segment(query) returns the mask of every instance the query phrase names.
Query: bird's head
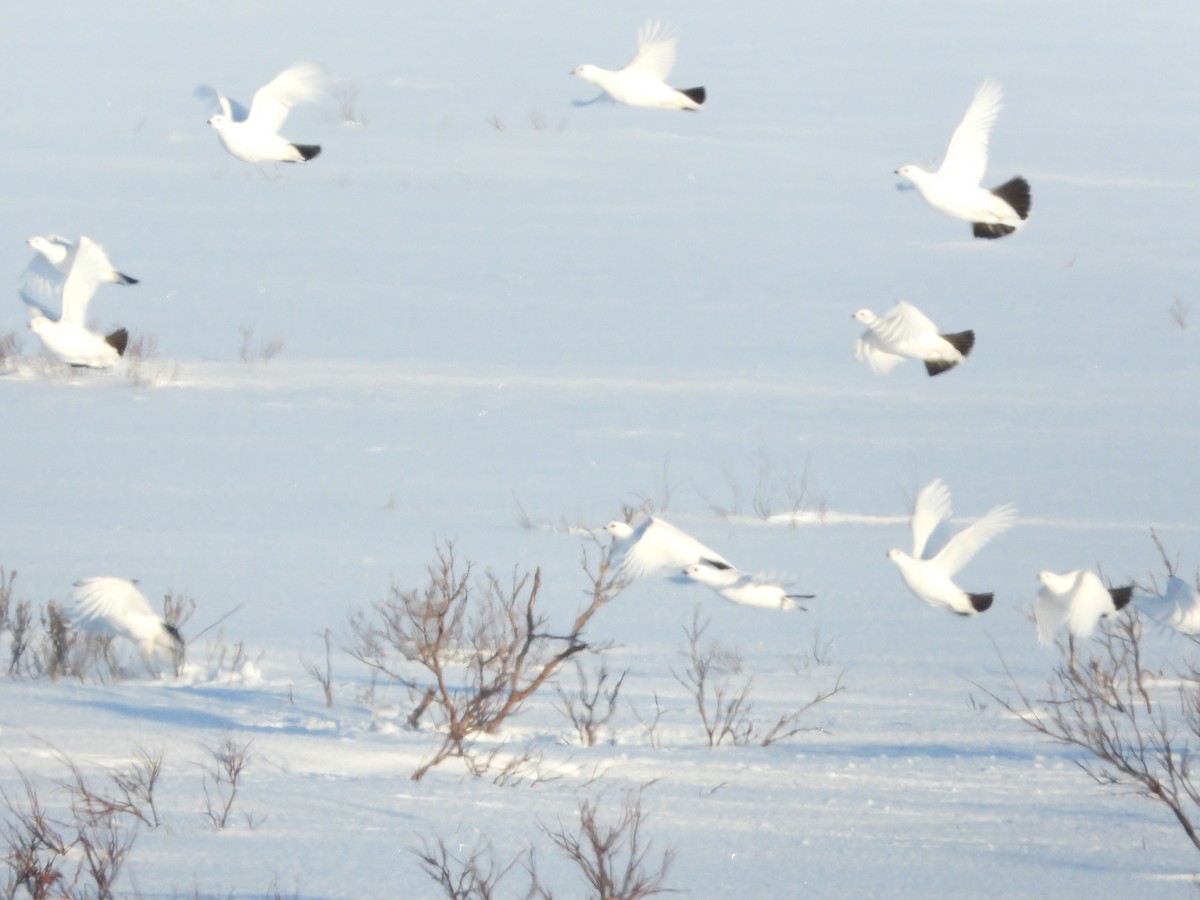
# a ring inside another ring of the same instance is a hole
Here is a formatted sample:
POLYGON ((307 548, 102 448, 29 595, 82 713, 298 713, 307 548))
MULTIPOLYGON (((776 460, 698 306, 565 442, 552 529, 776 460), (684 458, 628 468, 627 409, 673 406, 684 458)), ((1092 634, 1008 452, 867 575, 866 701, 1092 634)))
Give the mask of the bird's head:
POLYGON ((633 529, 628 523, 614 520, 603 526, 602 530, 613 536, 616 539, 625 539, 629 537, 633 534, 633 529))
POLYGON ((569 74, 579 77, 584 80, 591 83, 596 83, 600 74, 600 70, 597 66, 590 64, 583 64, 572 70, 569 74))
POLYGON ((216 113, 208 118, 207 123, 210 127, 220 130, 228 124, 229 119, 224 113, 216 113))
POLYGON ((875 318, 875 315, 869 310, 864 308, 857 311, 852 314, 852 318, 865 325, 875 318))

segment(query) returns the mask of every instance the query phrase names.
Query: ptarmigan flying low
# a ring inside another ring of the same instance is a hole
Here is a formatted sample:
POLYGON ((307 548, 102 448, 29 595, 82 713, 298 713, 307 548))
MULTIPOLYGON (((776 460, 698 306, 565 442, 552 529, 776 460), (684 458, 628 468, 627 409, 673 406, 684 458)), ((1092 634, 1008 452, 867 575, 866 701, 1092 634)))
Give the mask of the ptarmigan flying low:
POLYGON ((676 63, 676 39, 672 30, 663 27, 660 22, 652 21, 644 24, 638 33, 638 49, 634 58, 622 69, 615 71, 588 64, 577 67, 571 73, 599 87, 615 101, 636 107, 697 111, 701 108, 706 98, 705 87, 678 89, 664 83, 676 63))
POLYGON ((623 574, 631 580, 653 574, 674 575, 682 581, 681 571, 692 564, 703 563, 717 569, 734 569, 733 565, 718 553, 664 520, 655 516, 648 516, 635 526, 619 521, 609 522, 603 529, 614 537, 613 550, 620 558, 620 567, 623 574))
POLYGON ((974 237, 993 239, 1010 234, 1022 225, 1029 215, 1031 204, 1030 186, 1027 180, 1019 175, 991 190, 980 186, 986 170, 989 135, 1002 104, 1002 88, 998 82, 988 79, 977 91, 961 123, 956 128, 940 168, 933 173, 914 165, 904 165, 895 172, 912 182, 931 206, 945 214, 972 223, 974 237))
POLYGON ((899 549, 891 549, 887 555, 897 567, 905 584, 914 595, 932 605, 966 617, 988 610, 993 602, 993 593, 968 593, 954 583, 953 576, 993 537, 1011 527, 1016 522, 1016 509, 1010 504, 994 507, 983 516, 955 535, 932 558, 925 558, 926 545, 933 531, 951 516, 950 493, 940 478, 926 486, 917 497, 912 516, 913 550, 911 555, 899 549))
POLYGON ((329 78, 322 68, 311 63, 301 62, 286 69, 255 93, 249 111, 207 85, 196 89, 197 96, 216 101, 221 110, 206 121, 214 129, 226 150, 238 159, 251 163, 270 162, 299 162, 311 160, 321 152, 320 146, 292 143, 278 133, 292 108, 299 104, 320 101, 328 94, 329 78))
POLYGON ((1096 574, 1090 571, 1081 570, 1059 574, 1048 571, 1039 572, 1037 577, 1043 586, 1039 591, 1035 605, 1035 618, 1039 642, 1048 646, 1053 640, 1054 631, 1065 623, 1071 635, 1077 638, 1085 638, 1090 636, 1101 618, 1117 613, 1129 604, 1132 594, 1132 587, 1107 588, 1096 574))
POLYGON ((40 304, 29 306, 30 317, 28 325, 52 354, 63 362, 76 367, 107 368, 117 365, 127 346, 128 332, 122 328, 104 336, 90 330, 85 324, 87 309, 100 283, 112 280, 113 267, 103 250, 87 236, 81 236, 78 242, 68 250, 61 264, 66 273, 59 290, 61 297, 61 312, 57 320, 48 317, 47 312, 40 304))
POLYGON ((184 647, 184 641, 178 630, 155 613, 147 599, 134 582, 124 578, 109 576, 98 576, 77 581, 72 596, 72 616, 78 627, 91 633, 114 634, 136 642, 147 659, 159 654, 176 663, 184 647))
POLYGON ((894 308, 882 317, 867 309, 860 309, 852 315, 854 319, 868 327, 856 343, 855 360, 867 363, 877 374, 885 374, 905 358, 922 360, 929 375, 934 376, 953 368, 969 354, 974 345, 975 337, 973 330, 954 333, 940 333, 936 325, 914 306, 904 301, 899 301, 894 308))
POLYGON ((695 582, 706 585, 725 600, 739 605, 784 610, 804 609, 796 600, 813 599, 815 595, 799 594, 790 594, 780 585, 732 568, 718 568, 706 563, 696 563, 685 568, 682 574, 695 582))
POLYGON ((1138 607, 1145 610, 1156 621, 1184 634, 1193 635, 1200 634, 1200 594, 1195 586, 1171 574, 1168 579, 1164 593, 1160 596, 1139 595, 1136 599, 1138 607))

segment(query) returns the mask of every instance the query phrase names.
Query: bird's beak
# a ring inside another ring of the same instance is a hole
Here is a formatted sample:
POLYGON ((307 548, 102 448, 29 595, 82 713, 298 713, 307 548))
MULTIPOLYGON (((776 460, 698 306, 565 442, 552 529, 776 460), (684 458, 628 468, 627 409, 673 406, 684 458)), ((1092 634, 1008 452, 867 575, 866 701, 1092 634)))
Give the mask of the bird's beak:
POLYGON ((898 169, 896 170, 894 170, 894 174, 899 175, 900 173, 898 169))

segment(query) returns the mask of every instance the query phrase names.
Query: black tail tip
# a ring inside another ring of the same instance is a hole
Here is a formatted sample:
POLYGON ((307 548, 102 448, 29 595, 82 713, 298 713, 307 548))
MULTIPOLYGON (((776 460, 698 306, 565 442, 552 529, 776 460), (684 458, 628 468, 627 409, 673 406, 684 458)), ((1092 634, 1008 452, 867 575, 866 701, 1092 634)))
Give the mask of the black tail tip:
POLYGON ((965 357, 969 355, 975 343, 975 335, 972 329, 961 332, 945 334, 939 335, 965 357))
POLYGON ((972 223, 973 236, 977 238, 992 239, 997 239, 1009 235, 1015 231, 1015 227, 1002 224, 980 223, 972 223))
POLYGON ((928 375, 932 377, 947 371, 957 365, 957 361, 929 360, 925 360, 925 365, 928 375))
POLYGON ((320 154, 322 148, 318 145, 304 145, 295 144, 291 145, 300 153, 304 161, 308 161, 320 154))
POLYGON ((128 339, 128 332, 125 328, 121 328, 105 336, 105 341, 118 352, 118 356, 123 356, 127 347, 128 339))
POLYGON ((703 105, 706 100, 706 90, 704 86, 686 89, 680 89, 680 93, 686 96, 698 105, 703 105))
POLYGON ((972 606, 976 613, 981 613, 989 609, 992 605, 994 596, 991 592, 984 594, 967 594, 972 606))
POLYGON ((1132 585, 1108 589, 1116 610, 1122 610, 1131 602, 1133 586, 1132 585))
POLYGON ((1017 214, 1021 220, 1027 220, 1031 207, 1031 189, 1027 180, 1020 176, 1016 176, 998 187, 991 189, 992 193, 1009 204, 1017 214))
POLYGON ((117 275, 119 284, 130 285, 139 283, 139 279, 131 277, 124 273, 118 272, 117 275))

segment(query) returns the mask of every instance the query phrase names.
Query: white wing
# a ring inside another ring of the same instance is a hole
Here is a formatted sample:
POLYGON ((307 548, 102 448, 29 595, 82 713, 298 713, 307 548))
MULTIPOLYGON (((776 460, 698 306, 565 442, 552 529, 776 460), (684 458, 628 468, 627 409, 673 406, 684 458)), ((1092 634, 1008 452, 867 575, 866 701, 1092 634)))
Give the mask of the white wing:
POLYGON ((1069 630, 1076 637, 1089 637, 1099 620, 1104 614, 1112 612, 1114 608, 1111 595, 1098 576, 1089 571, 1081 571, 1077 576, 1066 617, 1069 630))
POLYGON ((919 341, 931 334, 937 334, 937 326, 916 307, 904 301, 900 301, 885 316, 877 318, 869 327, 888 348, 900 348, 919 341))
POLYGON ((876 374, 887 374, 899 363, 903 361, 904 357, 890 352, 876 334, 869 330, 856 341, 855 358, 857 362, 866 362, 876 374))
POLYGON ((913 546, 912 557, 919 560, 924 558, 924 553, 930 536, 941 523, 948 520, 952 513, 950 493, 943 481, 937 479, 921 490, 915 501, 911 521, 913 537, 913 546))
POLYGON ((666 570, 678 575, 686 566, 700 562, 706 562, 719 568, 733 568, 732 564, 719 554, 702 544, 698 540, 658 517, 649 517, 638 526, 631 538, 632 544, 626 552, 622 561, 622 568, 630 577, 638 578, 654 572, 666 570))
POLYGON ((84 579, 76 583, 72 596, 74 617, 79 624, 89 630, 114 630, 127 635, 137 632, 139 624, 148 618, 157 623, 158 619, 146 598, 133 582, 123 578, 107 576, 84 579))
POLYGON ((114 268, 101 247, 88 237, 82 235, 77 243, 68 254, 64 264, 68 273, 62 288, 62 310, 60 321, 85 327, 87 308, 96 291, 98 284, 114 268))
POLYGON ((1064 598, 1044 586, 1038 592, 1034 611, 1039 643, 1044 646, 1050 645, 1053 641, 1055 632, 1066 619, 1067 605, 1064 598))
POLYGON ((675 65, 677 54, 676 48, 677 40, 672 29, 655 20, 646 22, 639 31, 637 53, 623 70, 640 72, 664 82, 675 65))
POLYGON ((320 101, 328 91, 328 78, 323 69, 312 63, 300 62, 286 69, 255 93, 249 112, 248 119, 255 127, 277 132, 284 122, 291 108, 297 104, 320 101))
POLYGON ((982 517, 954 536, 930 562, 952 576, 964 566, 991 538, 1013 526, 1016 521, 1016 509, 1010 503, 991 509, 982 517))
POLYGON ((977 91, 963 119, 956 129, 950 143, 944 160, 937 174, 945 179, 971 186, 978 186, 986 171, 989 134, 1002 105, 1003 92, 1000 83, 988 78, 977 91))
POLYGON ((59 301, 65 279, 62 273, 39 252, 35 252, 34 256, 22 275, 20 294, 23 300, 32 310, 36 309, 49 319, 55 319, 58 314, 54 307, 59 306, 59 301))
POLYGON ((194 92, 194 96, 204 101, 212 112, 220 112, 232 121, 244 121, 248 116, 248 111, 240 103, 225 96, 210 85, 198 85, 194 92))

